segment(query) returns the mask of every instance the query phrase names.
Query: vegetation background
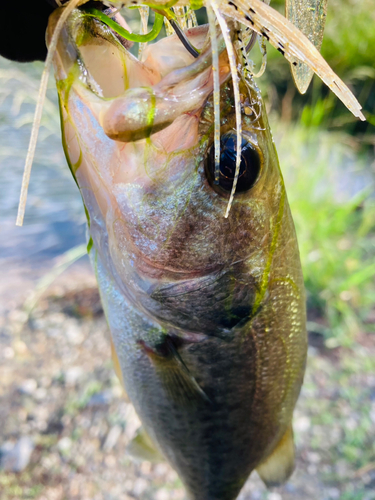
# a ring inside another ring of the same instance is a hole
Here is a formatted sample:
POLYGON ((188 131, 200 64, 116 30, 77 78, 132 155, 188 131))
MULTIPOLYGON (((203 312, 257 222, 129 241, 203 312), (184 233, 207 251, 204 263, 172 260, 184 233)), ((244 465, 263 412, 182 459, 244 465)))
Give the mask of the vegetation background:
MULTIPOLYGON (((136 498, 162 500, 185 498, 182 486, 174 472, 166 464, 136 463, 124 451, 138 424, 135 412, 123 396, 112 370, 106 327, 93 278, 85 259, 76 262, 84 253, 83 213, 61 151, 58 112, 52 78, 45 110, 25 227, 19 231, 13 228, 23 161, 42 67, 39 63, 22 65, 0 60, 0 183, 1 187, 0 266, 2 277, 0 294, 0 499, 77 500, 136 498)), ((330 0, 322 53, 335 72, 351 87, 364 109, 367 122, 359 123, 316 77, 306 95, 300 96, 294 86, 287 61, 273 48, 268 46, 268 67, 259 84, 264 94, 297 231, 307 291, 309 341, 309 360, 305 383, 296 411, 295 426, 298 462, 296 472, 287 486, 267 492, 255 476, 248 480, 240 499, 311 499, 375 500, 375 174, 375 12, 372 0, 330 0)), ((282 11, 284 2, 277 0, 271 3, 282 11)))

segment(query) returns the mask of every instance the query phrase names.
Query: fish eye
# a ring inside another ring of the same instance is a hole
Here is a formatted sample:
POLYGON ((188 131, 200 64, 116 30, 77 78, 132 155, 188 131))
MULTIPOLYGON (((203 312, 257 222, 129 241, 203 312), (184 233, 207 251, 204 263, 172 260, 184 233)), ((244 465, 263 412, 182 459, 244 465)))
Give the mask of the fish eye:
MULTIPOLYGON (((240 170, 236 189, 236 193, 246 192, 252 188, 256 182, 259 176, 261 168, 261 159, 259 149, 243 135, 241 147, 242 148, 241 157, 240 170)), ((219 181, 218 186, 227 193, 231 191, 235 175, 236 165, 236 150, 237 138, 235 132, 229 132, 222 135, 220 141, 220 164, 219 181)), ((206 167, 206 175, 211 186, 215 188, 217 186, 214 182, 215 176, 215 151, 214 144, 212 144, 207 158, 206 167)))

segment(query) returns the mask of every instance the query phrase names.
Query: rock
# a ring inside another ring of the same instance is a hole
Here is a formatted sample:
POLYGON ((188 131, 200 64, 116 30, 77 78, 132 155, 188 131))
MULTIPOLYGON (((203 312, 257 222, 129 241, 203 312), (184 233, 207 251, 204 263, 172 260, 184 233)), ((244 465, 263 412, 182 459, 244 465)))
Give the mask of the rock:
POLYGON ((34 444, 31 438, 27 436, 23 436, 15 443, 10 442, 6 442, 0 449, 0 467, 8 472, 20 472, 24 470, 29 464, 31 455, 34 449, 34 444))
POLYGON ((103 445, 103 450, 105 451, 109 451, 113 449, 122 433, 122 428, 118 425, 114 425, 110 430, 107 435, 107 436, 103 445))
POLYGON ((78 345, 82 343, 85 337, 84 336, 82 332, 80 325, 76 322, 70 321, 72 322, 69 322, 66 328, 65 334, 68 341, 71 345, 78 345))
POLYGON ((47 394, 47 390, 45 388, 39 387, 35 392, 34 397, 37 401, 41 401, 46 398, 47 394))
POLYGON ((313 464, 319 464, 321 460, 319 453, 314 452, 310 451, 312 452, 307 452, 306 455, 308 461, 313 464))
POLYGON ((269 493, 268 498, 268 500, 282 500, 282 498, 281 494, 280 494, 276 492, 271 492, 273 493, 269 493))
POLYGON ((262 500, 264 497, 264 491, 262 490, 254 490, 252 493, 251 500, 262 500))
POLYGON ((311 425, 310 419, 307 416, 303 415, 298 418, 295 419, 294 422, 293 426, 295 431, 298 432, 305 432, 310 429, 310 425, 311 425))
POLYGON ((297 489, 295 485, 290 482, 289 482, 285 484, 284 488, 286 492, 291 494, 295 494, 297 493, 297 489))
POLYGON ((3 349, 3 357, 6 359, 13 359, 15 355, 14 349, 12 347, 8 346, 3 349))
POLYGON ((370 415, 369 413, 370 418, 375 425, 375 402, 373 402, 371 406, 370 413, 370 415))
POLYGON ((350 473, 349 466, 347 462, 345 460, 341 459, 342 460, 337 460, 335 464, 335 468, 336 472, 340 478, 342 478, 346 480, 349 477, 350 473))
POLYGON ((346 426, 347 430, 352 431, 353 431, 358 427, 358 423, 355 418, 351 416, 346 421, 346 426))
POLYGON ((24 342, 20 340, 18 340, 13 343, 13 348, 16 354, 22 357, 23 356, 25 356, 28 351, 28 348, 24 342))
POLYGON ((68 437, 63 437, 58 441, 57 446, 58 450, 63 454, 68 454, 68 453, 72 446, 72 440, 68 437))
POLYGON ((14 309, 16 310, 11 311, 8 316, 8 319, 12 322, 24 324, 28 319, 28 314, 24 311, 18 309, 14 309))
POLYGON ((308 474, 312 475, 316 475, 318 470, 317 466, 314 464, 310 464, 307 466, 307 470, 308 474))
POLYGON ((21 394, 30 395, 31 395, 36 391, 37 387, 37 381, 34 379, 26 379, 18 386, 18 390, 21 394))
POLYGON ((340 498, 340 490, 338 488, 332 487, 330 489, 329 487, 327 492, 329 496, 329 499, 332 500, 330 499, 334 500, 340 498))
POLYGON ((140 477, 135 480, 133 488, 133 494, 137 497, 139 497, 144 493, 148 486, 148 482, 143 478, 140 477))
POLYGON ((109 455, 105 457, 104 461, 107 467, 113 469, 116 465, 117 462, 115 456, 111 455, 109 455))
POLYGON ((74 366, 69 368, 65 371, 64 376, 65 384, 68 386, 73 386, 77 384, 83 376, 85 372, 84 372, 83 368, 82 368, 78 366, 74 366))
POLYGON ((105 406, 110 404, 113 398, 113 395, 111 390, 105 390, 105 391, 94 394, 90 399, 87 404, 87 408, 98 406, 105 406))
POLYGON ((155 494, 155 500, 168 500, 170 497, 167 489, 163 488, 160 488, 155 494))
POLYGON ((171 491, 171 498, 174 500, 183 500, 185 497, 185 493, 183 489, 184 488, 179 488, 181 489, 176 489, 171 491))
POLYGON ((64 314, 62 313, 53 313, 48 315, 47 318, 48 322, 52 325, 60 325, 65 324, 66 320, 66 318, 64 314))
POLYGON ((160 463, 156 465, 154 470, 155 476, 157 476, 161 477, 167 474, 169 470, 169 465, 168 465, 165 463, 160 463))

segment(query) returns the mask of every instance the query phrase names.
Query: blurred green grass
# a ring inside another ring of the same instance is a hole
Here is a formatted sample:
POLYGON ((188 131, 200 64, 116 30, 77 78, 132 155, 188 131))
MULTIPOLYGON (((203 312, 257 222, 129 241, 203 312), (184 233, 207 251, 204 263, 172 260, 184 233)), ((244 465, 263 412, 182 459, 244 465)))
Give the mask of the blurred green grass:
MULTIPOLYGON (((268 67, 263 77, 258 81, 271 115, 271 125, 275 133, 281 166, 286 179, 290 203, 297 231, 305 280, 309 313, 308 329, 324 335, 327 346, 351 345, 359 333, 375 332, 374 315, 375 293, 375 167, 374 154, 375 132, 375 61, 373 48, 375 44, 375 12, 373 0, 329 0, 326 26, 321 53, 331 67, 354 93, 363 107, 367 122, 359 122, 315 75, 306 95, 301 96, 296 89, 290 71, 289 63, 272 47, 268 44, 268 67), (356 192, 339 193, 343 178, 353 185, 360 179, 356 192)), ((272 0, 270 4, 284 14, 285 0, 272 0)), ((259 62, 259 55, 254 58, 259 62)))
POLYGON ((346 135, 297 124, 286 126, 276 117, 274 130, 281 166, 286 182, 288 195, 297 232, 304 275, 309 313, 308 329, 324 335, 328 346, 351 345, 359 333, 374 332, 373 316, 375 299, 375 196, 374 176, 368 169, 374 158, 369 155, 360 155, 346 135))

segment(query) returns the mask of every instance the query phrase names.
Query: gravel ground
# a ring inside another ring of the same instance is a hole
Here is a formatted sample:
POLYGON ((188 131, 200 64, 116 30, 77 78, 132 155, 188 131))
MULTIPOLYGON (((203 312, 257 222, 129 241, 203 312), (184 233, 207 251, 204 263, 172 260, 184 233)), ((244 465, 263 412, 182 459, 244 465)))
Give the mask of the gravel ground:
MULTIPOLYGON (((98 293, 91 276, 78 280, 68 275, 62 283, 55 285, 39 303, 29 320, 17 301, 10 302, 0 319, 0 499, 75 500, 182 500, 186 497, 181 483, 175 472, 165 463, 137 462, 127 454, 126 448, 139 426, 139 421, 131 404, 125 398, 112 368, 107 326, 100 304, 98 293)), ((267 492, 255 472, 249 479, 240 496, 240 500, 335 500, 375 500, 375 337, 364 333, 351 349, 326 350, 319 336, 312 336, 306 377, 302 393, 296 410, 294 423, 297 449, 297 468, 291 479, 284 487, 267 492)))

